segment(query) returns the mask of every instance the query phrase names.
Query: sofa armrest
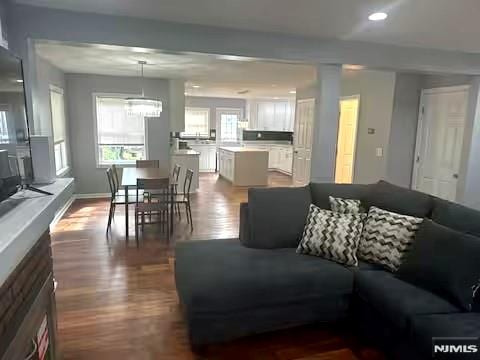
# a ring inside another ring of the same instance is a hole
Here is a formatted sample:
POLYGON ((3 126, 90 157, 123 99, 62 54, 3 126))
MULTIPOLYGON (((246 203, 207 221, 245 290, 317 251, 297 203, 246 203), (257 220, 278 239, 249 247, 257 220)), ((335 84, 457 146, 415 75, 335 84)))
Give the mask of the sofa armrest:
POLYGON ((249 247, 250 237, 249 213, 248 203, 241 203, 240 206, 240 214, 239 235, 239 239, 243 246, 249 247))

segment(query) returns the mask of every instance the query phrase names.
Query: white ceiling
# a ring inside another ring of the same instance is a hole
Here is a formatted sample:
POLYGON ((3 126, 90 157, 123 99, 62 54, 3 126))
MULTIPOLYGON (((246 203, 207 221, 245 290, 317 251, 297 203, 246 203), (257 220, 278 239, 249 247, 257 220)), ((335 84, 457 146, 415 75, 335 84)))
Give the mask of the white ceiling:
POLYGON ((122 76, 140 76, 139 60, 145 60, 149 64, 145 66, 145 78, 184 79, 187 83, 187 94, 194 96, 219 96, 244 98, 253 97, 292 97, 291 91, 298 87, 306 86, 315 80, 315 68, 307 65, 260 61, 255 59, 188 53, 167 53, 157 50, 116 46, 63 43, 53 42, 37 42, 36 47, 37 54, 62 70, 66 73, 77 73, 122 76), (237 93, 245 90, 249 92, 242 94, 237 93), (201 87, 195 89, 193 85, 201 87))
POLYGON ((480 52, 480 0, 474 0, 160 0, 15 0, 20 3, 78 11, 128 16, 241 29, 284 33, 326 38, 356 40, 406 46, 414 46, 470 52, 480 52), (389 17, 385 22, 375 23, 367 21, 367 15, 374 11, 385 11, 389 13, 389 17))

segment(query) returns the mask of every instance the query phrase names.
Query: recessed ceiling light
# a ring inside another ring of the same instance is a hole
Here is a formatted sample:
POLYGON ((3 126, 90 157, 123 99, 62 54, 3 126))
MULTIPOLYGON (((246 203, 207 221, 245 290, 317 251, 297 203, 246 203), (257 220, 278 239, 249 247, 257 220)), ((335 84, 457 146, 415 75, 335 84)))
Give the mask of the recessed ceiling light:
POLYGON ((186 96, 189 94, 186 92, 183 94, 186 96))
POLYGON ((200 88, 200 85, 192 85, 193 88, 200 88))
POLYGON ((278 100, 279 98, 280 97, 275 97, 272 99, 278 100))
POLYGON ((388 14, 383 12, 376 12, 369 15, 368 19, 371 21, 381 21, 385 20, 388 16, 388 14))
POLYGON ((355 71, 362 70, 366 69, 366 67, 362 65, 350 64, 344 64, 343 67, 343 69, 347 70, 351 70, 355 71))
POLYGON ((292 90, 288 92, 291 94, 296 94, 296 90, 292 90))
POLYGON ((16 82, 19 83, 23 83, 24 82, 23 79, 16 79, 16 82))

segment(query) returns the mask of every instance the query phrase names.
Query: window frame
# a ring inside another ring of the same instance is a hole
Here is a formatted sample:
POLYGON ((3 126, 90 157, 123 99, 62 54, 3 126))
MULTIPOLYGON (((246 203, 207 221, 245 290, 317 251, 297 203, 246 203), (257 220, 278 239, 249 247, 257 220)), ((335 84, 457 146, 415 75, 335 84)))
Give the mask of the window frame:
MULTIPOLYGON (((98 137, 98 130, 97 107, 97 97, 103 97, 112 98, 125 99, 129 97, 136 97, 140 96, 139 94, 129 93, 115 93, 93 92, 92 95, 93 124, 94 138, 95 156, 96 168, 107 168, 113 165, 120 167, 134 167, 136 163, 136 160, 114 161, 100 161, 100 145, 110 145, 108 144, 99 144, 98 137)), ((144 146, 145 161, 149 159, 148 154, 148 145, 147 122, 147 118, 145 117, 143 118, 144 124, 144 144, 124 144, 122 145, 135 146, 144 146)))
POLYGON ((222 113, 238 113, 239 117, 238 121, 237 122, 237 126, 238 128, 238 123, 241 122, 244 116, 244 110, 243 108, 225 107, 220 107, 216 108, 216 134, 217 142, 222 143, 237 143, 241 141, 241 138, 238 138, 234 141, 228 140, 224 140, 223 141, 221 132, 222 130, 221 121, 221 117, 222 113))
POLYGON ((65 92, 63 88, 56 85, 50 84, 49 87, 50 112, 50 116, 52 128, 52 138, 54 139, 53 148, 55 167, 56 176, 62 176, 70 171, 70 164, 69 157, 67 149, 68 140, 67 119, 66 115, 65 92), (63 103, 63 117, 64 125, 63 123, 64 136, 62 140, 55 141, 54 126, 53 111, 52 104, 52 100, 51 93, 53 92, 62 95, 63 103), (57 164, 56 147, 60 145, 60 162, 61 166, 57 171, 57 164))
MULTIPOLYGON (((206 139, 210 138, 211 122, 211 109, 207 107, 187 106, 185 106, 185 129, 186 127, 186 112, 189 110, 201 111, 205 111, 207 115, 207 133, 204 135, 198 136, 198 138, 202 139, 206 139)), ((180 138, 197 138, 196 134, 185 134, 185 132, 181 132, 180 134, 180 138)))
POLYGON ((1 136, 0 138, 0 144, 8 144, 10 139, 10 131, 9 127, 8 120, 7 116, 10 110, 10 108, 9 104, 0 104, 0 112, 2 112, 6 113, 5 116, 5 120, 4 124, 6 132, 6 141, 2 140, 1 136))

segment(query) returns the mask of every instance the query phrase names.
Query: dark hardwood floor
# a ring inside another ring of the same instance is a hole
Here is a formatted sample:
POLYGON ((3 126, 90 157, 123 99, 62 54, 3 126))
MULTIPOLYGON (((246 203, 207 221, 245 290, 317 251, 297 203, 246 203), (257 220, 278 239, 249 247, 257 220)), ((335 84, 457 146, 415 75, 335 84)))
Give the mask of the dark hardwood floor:
MULTIPOLYGON (((65 360, 74 359, 102 360, 117 359, 127 360, 174 359, 260 359, 264 360, 311 359, 383 359, 382 355, 373 349, 365 348, 346 330, 333 327, 310 326, 247 338, 221 345, 209 346, 199 354, 192 353, 187 338, 187 332, 178 303, 173 276, 173 244, 177 241, 186 241, 238 237, 239 203, 247 199, 247 189, 234 187, 214 174, 202 174, 200 178, 200 191, 192 197, 192 212, 195 228, 191 233, 184 217, 176 226, 175 233, 169 244, 155 225, 147 226, 139 249, 135 247, 133 224, 130 231, 131 239, 127 245, 124 238, 123 206, 117 210, 111 236, 106 237, 105 232, 109 202, 105 199, 77 200, 55 227, 52 233, 54 269, 58 285, 56 292, 60 348, 65 360)), ((278 173, 271 173, 268 186, 288 186, 291 182, 290 178, 278 173)))

